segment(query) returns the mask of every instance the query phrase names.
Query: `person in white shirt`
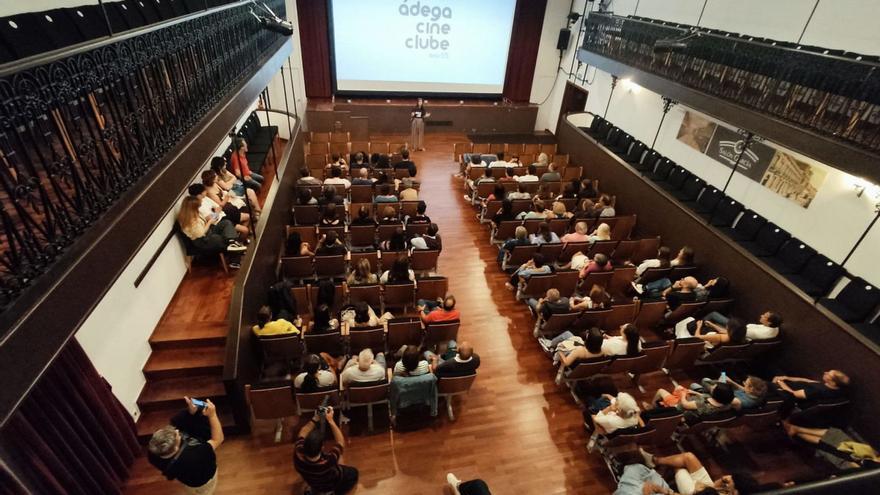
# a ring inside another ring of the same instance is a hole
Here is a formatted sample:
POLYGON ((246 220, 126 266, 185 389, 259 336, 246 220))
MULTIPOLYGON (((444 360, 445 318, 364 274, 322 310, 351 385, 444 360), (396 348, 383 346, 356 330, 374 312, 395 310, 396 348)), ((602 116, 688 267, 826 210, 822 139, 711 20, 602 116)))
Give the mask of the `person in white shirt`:
MULTIPOLYGON (((778 337, 780 328, 783 321, 781 316, 777 313, 770 311, 765 311, 759 318, 759 322, 746 325, 746 338, 750 340, 757 340, 772 339, 778 337)), ((717 312, 711 312, 703 319, 713 324, 716 328, 725 327, 729 319, 717 312)))
POLYGON ((294 387, 298 390, 305 388, 305 392, 309 393, 317 391, 322 388, 330 387, 336 384, 336 374, 329 369, 321 368, 322 362, 326 361, 319 356, 314 354, 308 354, 303 361, 303 372, 297 375, 294 380, 294 387))
POLYGON ((523 175, 516 178, 517 182, 537 182, 541 179, 535 174, 537 170, 534 164, 528 166, 526 175, 523 175))
POLYGON ((602 354, 608 356, 634 356, 641 352, 641 343, 638 329, 634 324, 627 324, 621 325, 620 330, 621 336, 610 336, 606 335, 602 347, 602 354))
POLYGON ((346 364, 340 376, 340 381, 343 387, 347 387, 352 382, 360 382, 364 383, 381 381, 386 379, 386 361, 383 353, 378 353, 375 357, 371 349, 364 349, 358 354, 357 358, 353 357, 346 364))
POLYGON ((342 173, 342 168, 335 166, 331 168, 331 177, 324 180, 324 185, 342 185, 347 190, 350 188, 351 184, 349 180, 341 177, 342 173))
POLYGON ((636 275, 641 276, 648 268, 668 268, 670 265, 670 260, 671 250, 665 246, 661 246, 658 251, 656 258, 644 260, 641 264, 639 264, 636 270, 636 275))
POLYGON ((637 402, 630 394, 624 393, 618 393, 616 397, 605 394, 602 395, 610 401, 610 405, 591 417, 594 425, 594 430, 587 446, 588 451, 591 451, 599 435, 605 435, 613 433, 618 430, 628 428, 644 425, 644 423, 640 417, 640 411, 637 402))
POLYGON ((504 159, 504 153, 499 151, 496 155, 497 159, 489 164, 489 168, 508 167, 511 165, 506 161, 504 159))

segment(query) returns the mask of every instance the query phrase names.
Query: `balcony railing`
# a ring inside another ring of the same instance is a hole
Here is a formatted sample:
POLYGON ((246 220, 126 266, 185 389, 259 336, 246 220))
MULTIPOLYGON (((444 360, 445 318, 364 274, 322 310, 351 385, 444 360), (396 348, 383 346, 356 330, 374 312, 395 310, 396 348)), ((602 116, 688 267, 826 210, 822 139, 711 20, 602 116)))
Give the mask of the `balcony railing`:
MULTIPOLYGON (((262 29, 243 2, 131 32, 51 57, 25 59, 0 68, 0 215, 0 309, 6 308, 29 285, 60 260, 70 246, 143 177, 151 173, 161 158, 254 69, 253 64, 277 42, 279 35, 262 29)), ((267 4, 283 17, 284 0, 267 0, 267 4)))
POLYGON ((586 31, 582 48, 644 71, 653 73, 704 93, 731 101, 872 153, 880 152, 880 64, 877 57, 782 42, 665 23, 593 13, 586 20, 586 31), (658 40, 680 39, 696 32, 700 33, 684 41, 685 46, 666 53, 655 53, 654 46, 658 40))

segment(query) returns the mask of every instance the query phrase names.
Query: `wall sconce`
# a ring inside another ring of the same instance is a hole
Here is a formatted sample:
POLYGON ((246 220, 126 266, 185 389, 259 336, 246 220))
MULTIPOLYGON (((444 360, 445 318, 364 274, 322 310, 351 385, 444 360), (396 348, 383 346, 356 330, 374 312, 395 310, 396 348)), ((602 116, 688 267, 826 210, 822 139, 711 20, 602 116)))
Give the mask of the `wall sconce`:
POLYGON ((852 186, 856 193, 857 197, 861 198, 865 192, 876 198, 880 197, 880 186, 876 185, 865 179, 857 177, 851 177, 852 186))
POLYGON ((630 78, 626 78, 621 80, 622 85, 627 91, 631 93, 637 94, 643 89, 639 85, 634 82, 630 78))

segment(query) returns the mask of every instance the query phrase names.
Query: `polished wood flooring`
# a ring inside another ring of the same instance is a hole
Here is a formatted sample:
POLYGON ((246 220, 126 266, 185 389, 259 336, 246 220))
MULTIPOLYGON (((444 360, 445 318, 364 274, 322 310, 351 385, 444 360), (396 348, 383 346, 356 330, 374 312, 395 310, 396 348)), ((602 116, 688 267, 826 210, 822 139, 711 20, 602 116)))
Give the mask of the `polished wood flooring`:
MULTIPOLYGON (((601 457, 585 453, 586 439, 581 412, 567 392, 553 383, 555 372, 531 335, 533 321, 525 307, 504 286, 506 278, 494 261, 498 250, 489 245, 487 231, 474 220, 471 208, 464 202, 461 181, 451 176, 458 170, 452 159, 452 142, 467 140, 460 134, 427 134, 427 151, 414 153, 430 218, 439 224, 444 246, 439 265, 440 272, 450 278, 450 290, 457 298, 462 315, 461 339, 470 341, 483 361, 470 395, 454 400, 457 421, 449 421, 442 408, 434 421, 400 418, 400 428, 393 431, 378 419, 376 434, 366 434, 364 411, 352 410, 352 423, 344 427, 348 444, 344 461, 360 469, 359 493, 444 494, 446 472, 454 472, 460 479, 483 478, 495 494, 611 494, 615 485, 601 457)), ((291 462, 293 428, 286 428, 283 443, 274 443, 272 422, 258 422, 253 435, 230 437, 218 451, 219 473, 218 494, 301 494, 304 487, 291 462)), ((188 321, 225 315, 225 306, 218 300, 228 296, 228 281, 215 275, 202 275, 202 283, 190 280, 173 313, 188 321), (204 290, 200 284, 216 284, 220 292, 204 290)), ((179 485, 167 481, 141 457, 136 463, 125 491, 129 494, 184 493, 179 485)), ((671 387, 668 378, 659 373, 644 378, 647 394, 642 394, 624 379, 616 384, 646 401, 658 386, 671 387)), ((766 462, 753 463, 753 472, 759 474, 766 462)), ((772 452, 775 439, 770 440, 768 450, 772 452)), ((709 472, 720 473, 714 464, 709 472)))

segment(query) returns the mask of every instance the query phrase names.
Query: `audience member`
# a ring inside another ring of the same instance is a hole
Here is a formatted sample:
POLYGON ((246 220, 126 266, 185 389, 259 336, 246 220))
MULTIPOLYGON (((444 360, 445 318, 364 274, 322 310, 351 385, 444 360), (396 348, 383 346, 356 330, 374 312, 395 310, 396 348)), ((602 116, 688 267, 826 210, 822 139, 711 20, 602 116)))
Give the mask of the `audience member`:
POLYGON ((505 285, 512 290, 518 286, 528 281, 530 277, 534 275, 547 274, 552 273, 552 267, 546 263, 545 256, 541 253, 534 253, 531 259, 517 268, 511 276, 509 282, 505 285))
POLYGON ((404 220, 405 225, 410 226, 408 225, 430 224, 431 222, 430 218, 426 214, 426 210, 427 206, 424 201, 419 201, 417 205, 417 210, 415 215, 405 217, 404 220))
POLYGON ((343 388, 347 388, 352 382, 357 383, 369 383, 385 381, 387 379, 386 372, 386 361, 383 353, 381 352, 374 356, 373 351, 368 348, 360 351, 357 357, 351 357, 344 367, 340 377, 340 382, 343 388))
MULTIPOLYGON (((777 337, 782 323, 782 317, 777 313, 770 311, 766 311, 760 315, 758 323, 745 325, 745 337, 751 340, 757 340, 772 339, 777 337)), ((724 327, 728 325, 728 318, 717 312, 711 312, 704 318, 705 322, 717 332, 725 332, 724 327)))
POLYGON ((644 425, 637 402, 630 394, 620 392, 616 397, 606 394, 601 397, 603 405, 608 404, 590 417, 594 426, 594 431, 587 445, 587 451, 591 453, 599 435, 609 435, 619 430, 644 425))
POLYGON ((550 163, 547 170, 539 179, 543 182, 557 182, 561 181, 561 176, 557 169, 557 165, 554 163, 550 163))
POLYGON ((587 234, 588 228, 588 224, 585 222, 579 222, 575 224, 575 231, 570 233, 565 234, 560 240, 565 243, 574 242, 586 242, 590 240, 587 234))
POLYGON ((598 252, 589 263, 580 270, 579 274, 579 278, 584 279, 591 273, 597 272, 605 272, 613 270, 613 267, 607 255, 598 252))
POLYGON ((438 232, 440 227, 435 223, 431 223, 426 230, 425 234, 415 237, 410 240, 410 244, 413 249, 422 250, 435 250, 439 251, 442 250, 442 240, 438 232))
POLYGON ((286 239, 285 254, 288 256, 314 256, 314 253, 310 250, 310 246, 308 242, 303 241, 300 233, 296 231, 291 231, 288 235, 286 239))
POLYGON ((636 275, 641 276, 647 269, 654 268, 670 268, 670 259, 671 253, 669 248, 665 246, 661 246, 658 250, 656 258, 648 259, 639 264, 636 270, 636 275))
POLYGON ((674 407, 687 413, 685 417, 691 421, 698 420, 702 417, 729 410, 733 407, 732 403, 735 398, 732 385, 726 383, 717 383, 709 393, 701 393, 678 386, 671 393, 661 387, 654 396, 654 403, 669 407, 674 407))
POLYGON ((543 338, 539 339, 539 343, 546 351, 555 352, 554 361, 560 365, 556 380, 557 385, 561 382, 565 369, 572 367, 577 361, 604 357, 602 346, 605 340, 601 330, 594 327, 585 332, 584 337, 579 337, 570 331, 566 331, 551 340, 543 338))
POLYGON ((559 243, 560 239, 556 233, 551 231, 549 223, 545 222, 539 223, 538 232, 529 236, 529 242, 534 245, 539 245, 547 243, 559 243))
POLYGON ((402 160, 394 165, 394 169, 407 169, 411 177, 415 177, 417 174, 417 168, 414 162, 410 160, 410 151, 405 148, 400 152, 402 160))
POLYGON ((741 344, 746 342, 746 326, 744 322, 735 318, 727 319, 724 327, 707 320, 699 320, 689 317, 676 324, 675 329, 675 334, 676 338, 684 338, 695 337, 705 341, 707 350, 725 344, 741 344))
POLYGON ((341 464, 345 440, 341 431, 334 421, 334 411, 332 407, 328 407, 324 413, 324 420, 332 433, 334 441, 329 450, 325 452, 323 448, 324 440, 324 433, 323 428, 314 428, 321 423, 320 411, 316 411, 315 415, 300 430, 294 445, 294 467, 313 492, 326 493, 345 494, 351 492, 358 484, 359 473, 356 468, 341 464))
POLYGON ((823 373, 820 381, 801 377, 777 376, 770 380, 780 392, 798 401, 811 401, 837 399, 845 397, 847 389, 850 384, 850 377, 838 370, 830 370, 823 373))
POLYGON ((241 138, 236 138, 233 142, 233 152, 230 158, 230 166, 232 174, 242 181, 245 187, 253 189, 258 191, 265 179, 262 175, 252 172, 248 164, 247 156, 248 146, 246 140, 241 138))
MULTIPOLYGON (((375 220, 371 215, 371 210, 369 206, 363 205, 358 209, 356 218, 352 219, 351 225, 360 226, 377 226, 377 222, 375 220)), ((393 207, 392 209, 392 215, 394 214, 393 207)))
POLYGON ((616 215, 616 212, 612 204, 613 200, 611 196, 607 194, 601 194, 597 203, 595 209, 598 213, 598 217, 612 217, 616 215))
POLYGON ((536 169, 535 165, 529 165, 527 168, 527 173, 524 175, 518 177, 517 180, 519 182, 537 182, 540 180, 536 173, 536 169))
POLYGON ((460 314, 459 310, 455 309, 456 300, 453 295, 449 294, 441 300, 433 301, 419 300, 417 307, 420 317, 424 323, 432 323, 454 321, 460 320, 460 314))
POLYGON ((370 260, 366 258, 361 258, 357 263, 354 268, 347 276, 346 281, 349 286, 366 285, 378 284, 378 277, 372 270, 370 260))
POLYGON ((586 178, 579 182, 580 187, 577 192, 577 197, 581 199, 596 199, 599 195, 597 190, 592 179, 586 178))
POLYGON ((571 297, 571 310, 576 311, 596 310, 605 309, 611 309, 612 298, 602 286, 595 284, 591 287, 588 296, 583 298, 577 297, 571 297))
MULTIPOLYGON (((324 184, 322 191, 322 196, 318 199, 318 203, 320 206, 324 206, 330 203, 335 203, 333 204, 340 205, 345 204, 346 201, 344 197, 338 194, 337 187, 331 184, 324 184)), ((343 188, 343 193, 345 190, 343 188)))
POLYGON ((414 271, 410 269, 410 265, 408 257, 404 255, 397 258, 392 264, 389 270, 386 270, 380 277, 380 284, 397 284, 409 282, 415 282, 415 276, 414 271))
POLYGON ((502 200, 501 207, 497 212, 493 215, 492 220, 496 227, 497 225, 504 221, 511 221, 516 219, 516 214, 513 213, 513 205, 511 199, 507 198, 502 200))
POLYGON ((528 236, 528 230, 522 225, 516 227, 513 238, 506 241, 501 245, 497 259, 499 261, 504 260, 506 255, 512 252, 516 246, 525 246, 530 244, 528 236))
POLYGON ((325 170, 330 170, 334 167, 338 167, 342 171, 342 175, 348 174, 348 166, 345 159, 341 155, 337 153, 331 153, 331 161, 325 166, 325 170))
POLYGON ((302 324, 302 320, 298 315, 293 323, 283 318, 272 320, 272 314, 269 306, 263 306, 258 310, 257 317, 257 324, 252 327, 253 333, 258 337, 281 335, 296 335, 300 334, 302 324))
MULTIPOLYGON (((385 225, 392 225, 401 224, 397 212, 394 207, 385 205, 387 206, 382 207, 381 217, 378 224, 385 225)), ((379 207, 377 204, 377 210, 379 207)))
POLYGON ((687 246, 683 246, 679 251, 674 259, 670 261, 670 266, 682 266, 682 267, 694 265, 694 253, 693 249, 687 246))
POLYGON ((548 214, 553 214, 546 209, 543 201, 536 196, 532 203, 530 211, 525 211, 518 214, 516 218, 526 220, 548 220, 548 214))
POLYGON ((749 375, 744 382, 740 384, 723 374, 718 380, 703 378, 699 384, 695 383, 691 384, 690 388, 698 392, 711 393, 712 389, 719 383, 728 383, 733 387, 734 399, 731 404, 734 409, 741 410, 753 409, 762 406, 765 402, 768 389, 767 383, 762 379, 755 376, 749 375))
POLYGON ((604 223, 599 224, 595 231, 588 237, 588 241, 592 243, 599 241, 607 241, 611 240, 611 229, 608 224, 603 222, 604 223))
POLYGON ((419 347, 414 345, 408 345, 404 349, 400 360, 395 365, 393 371, 393 376, 418 376, 427 374, 431 372, 431 367, 427 360, 423 359, 419 347))
POLYGON ((339 323, 337 319, 332 316, 331 312, 330 305, 326 304, 318 304, 315 308, 314 316, 313 320, 309 322, 309 329, 307 333, 312 334, 318 334, 333 333, 339 330, 339 323))
POLYGON ((382 184, 378 189, 379 194, 375 195, 374 202, 377 203, 383 203, 398 202, 399 198, 392 193, 392 189, 390 184, 382 184))
POLYGON ((214 215, 208 219, 202 218, 199 212, 200 200, 192 196, 187 196, 183 200, 177 219, 182 232, 192 241, 192 246, 202 254, 214 254, 224 252, 239 253, 247 250, 246 246, 237 242, 238 234, 233 224, 227 219, 221 219, 218 215, 214 215))
POLYGON ((430 353, 429 357, 433 373, 439 378, 444 377, 457 377, 475 374, 480 365, 480 357, 473 351, 473 347, 465 340, 457 347, 457 353, 453 356, 447 359, 442 359, 436 354, 430 353))
POLYGON ((504 167, 508 167, 511 165, 506 161, 504 159, 505 156, 503 151, 496 152, 496 160, 491 162, 489 165, 490 168, 504 167))
POLYGON ((620 336, 613 336, 605 335, 605 339, 602 345, 602 354, 608 356, 637 356, 641 351, 641 341, 638 329, 635 325, 628 323, 620 326, 620 336))
POLYGON ((517 186, 517 190, 510 192, 507 196, 508 199, 514 200, 529 199, 531 198, 531 194, 528 192, 524 183, 519 183, 517 186))
POLYGON ((314 205, 318 204, 318 199, 313 197, 312 194, 311 189, 307 188, 298 188, 296 195, 297 195, 296 204, 304 206, 307 205, 314 205))
POLYGON ((330 177, 324 180, 323 184, 325 185, 342 186, 346 190, 350 189, 351 183, 349 180, 342 177, 342 168, 338 166, 334 166, 330 168, 330 177))
POLYGON ((667 306, 670 311, 674 310, 684 303, 696 302, 696 295, 695 290, 698 286, 698 282, 694 277, 688 276, 677 281, 663 291, 661 295, 667 301, 667 306))
POLYGON ((337 231, 331 230, 322 236, 317 248, 316 251, 316 256, 338 256, 347 254, 348 250, 338 237, 337 231))
POLYGON ((540 320, 545 320, 549 319, 551 315, 556 314, 567 313, 571 311, 569 298, 561 296, 559 290, 555 288, 547 289, 546 297, 538 299, 529 298, 526 302, 532 313, 540 318, 540 320))
POLYGON ((344 224, 344 218, 337 215, 337 204, 333 203, 327 203, 322 209, 322 214, 320 222, 320 226, 338 226, 344 224))
POLYGON ((409 243, 406 237, 405 232, 402 226, 398 226, 391 235, 390 238, 380 243, 380 249, 384 251, 397 252, 409 250, 409 243))
POLYGON ((640 448, 639 450, 647 467, 652 469, 658 466, 666 466, 675 470, 675 479, 677 492, 673 492, 667 485, 664 490, 645 492, 643 489, 642 493, 678 493, 682 495, 692 495, 696 494, 709 495, 737 495, 734 478, 730 475, 723 476, 714 482, 705 467, 693 453, 687 452, 662 457, 653 455, 640 448))
POLYGON ((555 201, 552 205, 552 212, 553 214, 551 218, 562 219, 567 219, 573 217, 573 213, 567 211, 565 204, 559 201, 555 201))
POLYGON ((322 181, 312 176, 309 167, 303 167, 299 169, 300 176, 297 180, 297 185, 321 185, 322 181))
POLYGON ((413 183, 412 179, 408 178, 404 178, 401 183, 403 189, 399 193, 399 199, 402 201, 417 201, 419 198, 419 194, 418 190, 413 187, 413 183))
POLYGON ((312 393, 335 385, 337 381, 335 372, 331 371, 329 359, 325 357, 314 354, 307 354, 303 360, 303 371, 294 378, 294 387, 298 390, 304 393, 312 393))
POLYGON ((369 170, 367 167, 363 167, 358 170, 358 176, 352 179, 351 182, 352 185, 373 185, 373 180, 369 176, 369 170))

